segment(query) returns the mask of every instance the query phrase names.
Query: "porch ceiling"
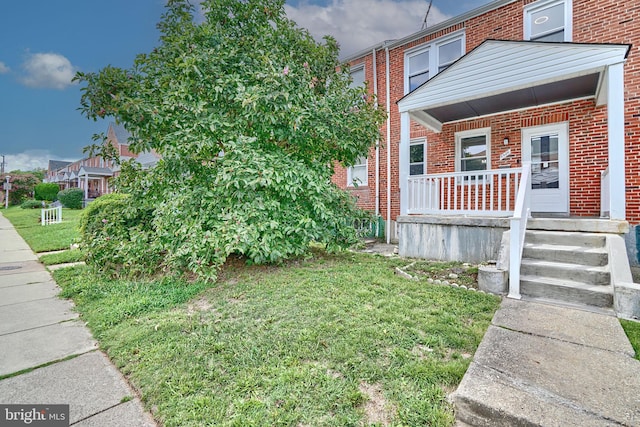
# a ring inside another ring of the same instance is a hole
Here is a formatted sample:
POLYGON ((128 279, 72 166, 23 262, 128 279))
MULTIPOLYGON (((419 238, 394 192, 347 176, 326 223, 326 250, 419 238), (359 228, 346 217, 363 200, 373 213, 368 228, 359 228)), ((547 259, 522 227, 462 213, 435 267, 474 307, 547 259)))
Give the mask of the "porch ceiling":
POLYGON ((560 43, 487 40, 448 68, 397 102, 400 112, 410 112, 411 118, 436 131, 440 132, 443 123, 507 111, 586 97, 596 97, 599 104, 606 103, 607 95, 603 76, 609 65, 624 62, 629 50, 629 45, 560 43))

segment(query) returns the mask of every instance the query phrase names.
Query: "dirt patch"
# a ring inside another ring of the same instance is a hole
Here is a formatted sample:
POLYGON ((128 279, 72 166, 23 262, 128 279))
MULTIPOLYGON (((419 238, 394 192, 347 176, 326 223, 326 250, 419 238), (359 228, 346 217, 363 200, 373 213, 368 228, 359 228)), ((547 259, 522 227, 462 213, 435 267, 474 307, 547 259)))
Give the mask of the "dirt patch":
POLYGON ((212 309, 212 305, 205 297, 201 297, 196 300, 192 301, 187 307, 187 314, 191 315, 197 312, 208 311, 212 309))
POLYGON ((364 408, 366 420, 366 425, 375 424, 386 426, 390 425, 392 420, 395 416, 396 408, 389 404, 384 397, 382 386, 378 383, 374 384, 369 384, 363 381, 359 386, 359 391, 368 398, 364 405, 364 408))

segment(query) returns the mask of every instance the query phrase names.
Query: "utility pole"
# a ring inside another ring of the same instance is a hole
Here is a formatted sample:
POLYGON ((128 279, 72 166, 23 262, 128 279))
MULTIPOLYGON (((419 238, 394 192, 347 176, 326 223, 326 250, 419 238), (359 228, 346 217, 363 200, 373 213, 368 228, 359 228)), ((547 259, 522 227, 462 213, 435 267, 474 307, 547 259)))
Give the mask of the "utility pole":
POLYGON ((2 155, 2 162, 0 166, 1 166, 1 170, 0 174, 4 174, 5 170, 5 155, 2 155))

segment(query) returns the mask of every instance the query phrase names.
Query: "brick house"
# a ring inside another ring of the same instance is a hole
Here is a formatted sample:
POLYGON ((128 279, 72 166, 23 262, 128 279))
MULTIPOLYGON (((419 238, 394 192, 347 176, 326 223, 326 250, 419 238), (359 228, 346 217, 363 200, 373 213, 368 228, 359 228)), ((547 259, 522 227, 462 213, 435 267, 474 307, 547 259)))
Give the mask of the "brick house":
MULTIPOLYGON (((45 181, 58 183, 61 189, 70 188, 82 188, 85 193, 85 200, 92 200, 104 194, 112 193, 112 188, 110 182, 111 178, 119 176, 120 166, 111 160, 107 160, 99 156, 85 158, 72 162, 49 161, 49 167, 45 181)), ((130 151, 128 140, 130 135, 122 125, 110 123, 107 131, 105 143, 113 145, 121 161, 137 158, 147 166, 153 166, 160 156, 150 152, 146 152, 138 155, 130 151)))
MULTIPOLYGON (((610 0, 498 0, 399 40, 387 41, 348 57, 355 85, 364 81, 388 115, 378 146, 370 150, 368 158, 349 168, 336 167, 333 182, 355 194, 360 205, 381 215, 386 222, 387 240, 398 240, 401 256, 474 261, 499 260, 507 251, 511 260, 520 259, 524 238, 535 240, 526 229, 559 232, 607 233, 624 237, 630 262, 637 265, 636 231, 640 222, 640 172, 638 136, 640 131, 640 4, 610 0), (520 243, 514 237, 513 226, 519 227, 520 243)), ((576 237, 567 233, 564 240, 576 237)))

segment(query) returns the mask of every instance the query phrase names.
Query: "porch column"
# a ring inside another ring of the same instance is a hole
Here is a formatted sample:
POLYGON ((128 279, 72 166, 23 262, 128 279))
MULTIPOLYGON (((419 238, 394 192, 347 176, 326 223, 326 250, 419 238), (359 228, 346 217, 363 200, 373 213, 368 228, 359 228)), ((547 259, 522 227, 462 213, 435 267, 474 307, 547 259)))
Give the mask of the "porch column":
POLYGON ((625 149, 624 126, 625 115, 624 98, 624 76, 623 63, 609 65, 606 75, 608 88, 607 110, 608 114, 608 153, 609 163, 610 185, 609 191, 610 197, 610 219, 622 220, 626 219, 626 194, 625 171, 625 149))
POLYGON ((86 172, 85 176, 84 189, 84 199, 87 200, 88 198, 88 175, 86 172))
MULTIPOLYGON (((403 112, 400 116, 400 130, 399 159, 400 208, 400 215, 406 215, 408 211, 408 203, 409 199, 408 188, 409 164, 410 132, 410 116, 408 112, 403 112)), ((386 132, 390 132, 388 128, 386 132)))

